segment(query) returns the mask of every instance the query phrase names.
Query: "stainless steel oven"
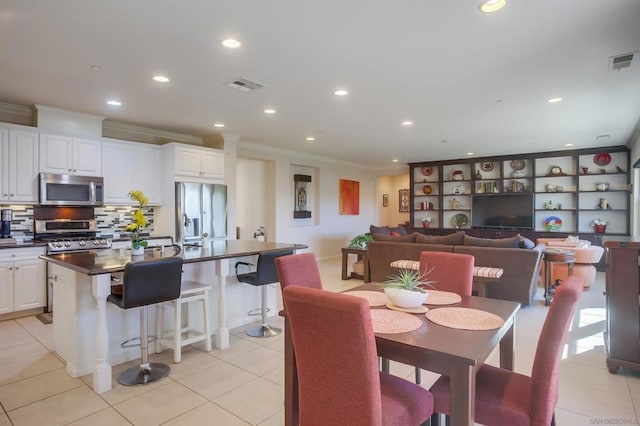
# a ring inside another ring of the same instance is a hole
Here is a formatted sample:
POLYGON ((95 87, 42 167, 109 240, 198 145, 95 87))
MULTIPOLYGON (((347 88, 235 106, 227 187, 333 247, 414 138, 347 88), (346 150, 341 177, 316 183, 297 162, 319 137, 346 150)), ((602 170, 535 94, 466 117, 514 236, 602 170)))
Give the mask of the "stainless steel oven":
MULTIPOLYGON (((34 240, 46 243, 46 254, 52 254, 66 252, 106 249, 111 248, 112 240, 97 236, 97 226, 93 207, 41 207, 34 207, 34 240)), ((49 273, 49 264, 47 261, 47 305, 46 312, 52 312, 53 290, 53 282, 56 278, 49 273)))
POLYGON ((103 205, 103 177, 67 175, 61 174, 40 173, 39 178, 39 204, 45 206, 99 206, 103 205))

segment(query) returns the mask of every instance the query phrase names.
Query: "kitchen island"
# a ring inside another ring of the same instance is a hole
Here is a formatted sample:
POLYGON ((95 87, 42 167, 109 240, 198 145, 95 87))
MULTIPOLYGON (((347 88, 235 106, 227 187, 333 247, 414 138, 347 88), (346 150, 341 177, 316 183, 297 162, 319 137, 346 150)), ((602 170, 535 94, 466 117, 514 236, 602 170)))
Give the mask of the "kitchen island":
MULTIPOLYGON (((102 393, 111 389, 111 366, 139 357, 139 349, 121 349, 118 343, 137 334, 139 329, 139 321, 136 314, 108 305, 106 300, 110 293, 112 274, 124 271, 125 265, 132 261, 174 255, 173 247, 168 247, 164 252, 160 249, 147 250, 144 256, 131 257, 129 249, 97 250, 46 255, 40 257, 50 263, 54 284, 54 339, 57 353, 67 362, 66 370, 73 378, 93 373, 93 388, 96 393, 102 393)), ((227 313, 231 307, 227 295, 227 281, 230 259, 257 255, 268 252, 305 249, 307 245, 238 240, 214 240, 204 247, 186 247, 177 255, 183 258, 185 278, 207 283, 217 286, 217 322, 215 340, 216 348, 223 349, 229 347, 229 333, 227 313)), ((241 300, 242 294, 236 300, 241 300)))

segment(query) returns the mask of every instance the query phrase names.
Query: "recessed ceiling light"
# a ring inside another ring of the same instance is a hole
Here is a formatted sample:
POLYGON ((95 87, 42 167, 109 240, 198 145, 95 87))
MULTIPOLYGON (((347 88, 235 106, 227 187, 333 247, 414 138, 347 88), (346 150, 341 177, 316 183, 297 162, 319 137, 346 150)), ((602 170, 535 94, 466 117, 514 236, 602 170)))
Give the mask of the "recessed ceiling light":
POLYGON ((396 162, 400 161, 397 159, 393 159, 392 162, 396 163, 396 162))
POLYGON ((102 68, 98 65, 91 65, 90 68, 92 71, 100 71, 101 69, 102 68))
POLYGON ((597 140, 608 139, 610 138, 610 135, 608 134, 604 134, 602 135, 598 135, 596 138, 597 140))
POLYGON ((448 141, 446 140, 441 140, 440 142, 444 144, 448 143, 448 141))
POLYGON ((122 106, 122 102, 117 100, 108 100, 106 103, 111 106, 122 106))
POLYGON ((276 110, 271 108, 268 108, 264 110, 264 113, 267 114, 275 114, 276 112, 276 110))
POLYGON ((222 123, 214 123, 214 127, 219 128, 223 128, 225 125, 222 123))
POLYGON ((226 39, 221 42, 221 43, 223 46, 231 49, 236 49, 242 46, 241 42, 235 39, 226 39))
POLYGON ((161 75, 156 75, 152 77, 153 80, 157 82, 166 83, 170 82, 170 80, 168 77, 161 75))
POLYGON ((495 12, 503 8, 506 4, 506 0, 488 0, 483 3, 480 8, 481 11, 486 13, 490 13, 495 12))
POLYGON ((314 141, 316 140, 315 137, 309 136, 311 137, 306 137, 306 141, 314 141))
POLYGON ((343 89, 338 89, 333 93, 337 96, 344 96, 348 95, 348 91, 343 89))
POLYGON ((465 154, 469 156, 474 155, 474 152, 468 152, 465 154))
POLYGON ((567 143, 563 145, 566 147, 570 147, 575 145, 572 143, 567 143))
POLYGON ((413 124, 413 122, 409 120, 407 120, 402 122, 402 126, 409 127, 407 126, 412 126, 413 124))
POLYGON ((553 97, 555 98, 550 98, 546 101, 549 103, 557 103, 562 101, 564 99, 560 97, 553 97))

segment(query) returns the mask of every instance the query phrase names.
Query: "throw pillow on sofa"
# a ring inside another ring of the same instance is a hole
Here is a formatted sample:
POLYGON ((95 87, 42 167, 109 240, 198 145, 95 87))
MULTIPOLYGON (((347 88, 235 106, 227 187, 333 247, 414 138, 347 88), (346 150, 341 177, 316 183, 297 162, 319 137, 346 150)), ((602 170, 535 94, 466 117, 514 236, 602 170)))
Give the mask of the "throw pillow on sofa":
POLYGON ((463 245, 463 239, 465 235, 464 231, 455 232, 457 233, 442 236, 430 235, 426 235, 419 233, 417 233, 415 242, 418 243, 437 244, 450 245, 463 245))
POLYGON ((493 247, 500 248, 519 248, 532 249, 536 246, 534 242, 518 234, 514 237, 499 239, 481 238, 473 237, 466 235, 464 237, 464 245, 467 246, 493 247))
POLYGON ((391 235, 381 234, 372 233, 372 238, 373 236, 374 241, 382 241, 401 242, 405 242, 414 243, 416 238, 416 233, 405 235, 395 236, 391 235))
POLYGON ((381 227, 373 225, 370 225, 370 232, 372 235, 374 234, 391 235, 393 231, 394 232, 401 236, 406 235, 408 235, 406 228, 402 227, 401 226, 392 228, 387 226, 383 226, 381 227))

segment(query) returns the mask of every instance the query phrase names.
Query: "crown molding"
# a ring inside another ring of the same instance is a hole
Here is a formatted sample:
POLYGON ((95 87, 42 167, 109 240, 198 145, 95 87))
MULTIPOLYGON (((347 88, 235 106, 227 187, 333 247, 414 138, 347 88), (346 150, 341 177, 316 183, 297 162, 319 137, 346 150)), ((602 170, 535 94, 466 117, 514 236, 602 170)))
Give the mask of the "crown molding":
POLYGON ((104 120, 103 123, 102 133, 103 137, 108 137, 118 139, 122 139, 148 143, 159 144, 159 145, 174 142, 184 143, 194 145, 205 145, 202 137, 200 137, 173 132, 155 129, 129 124, 111 121, 109 120, 104 120))

